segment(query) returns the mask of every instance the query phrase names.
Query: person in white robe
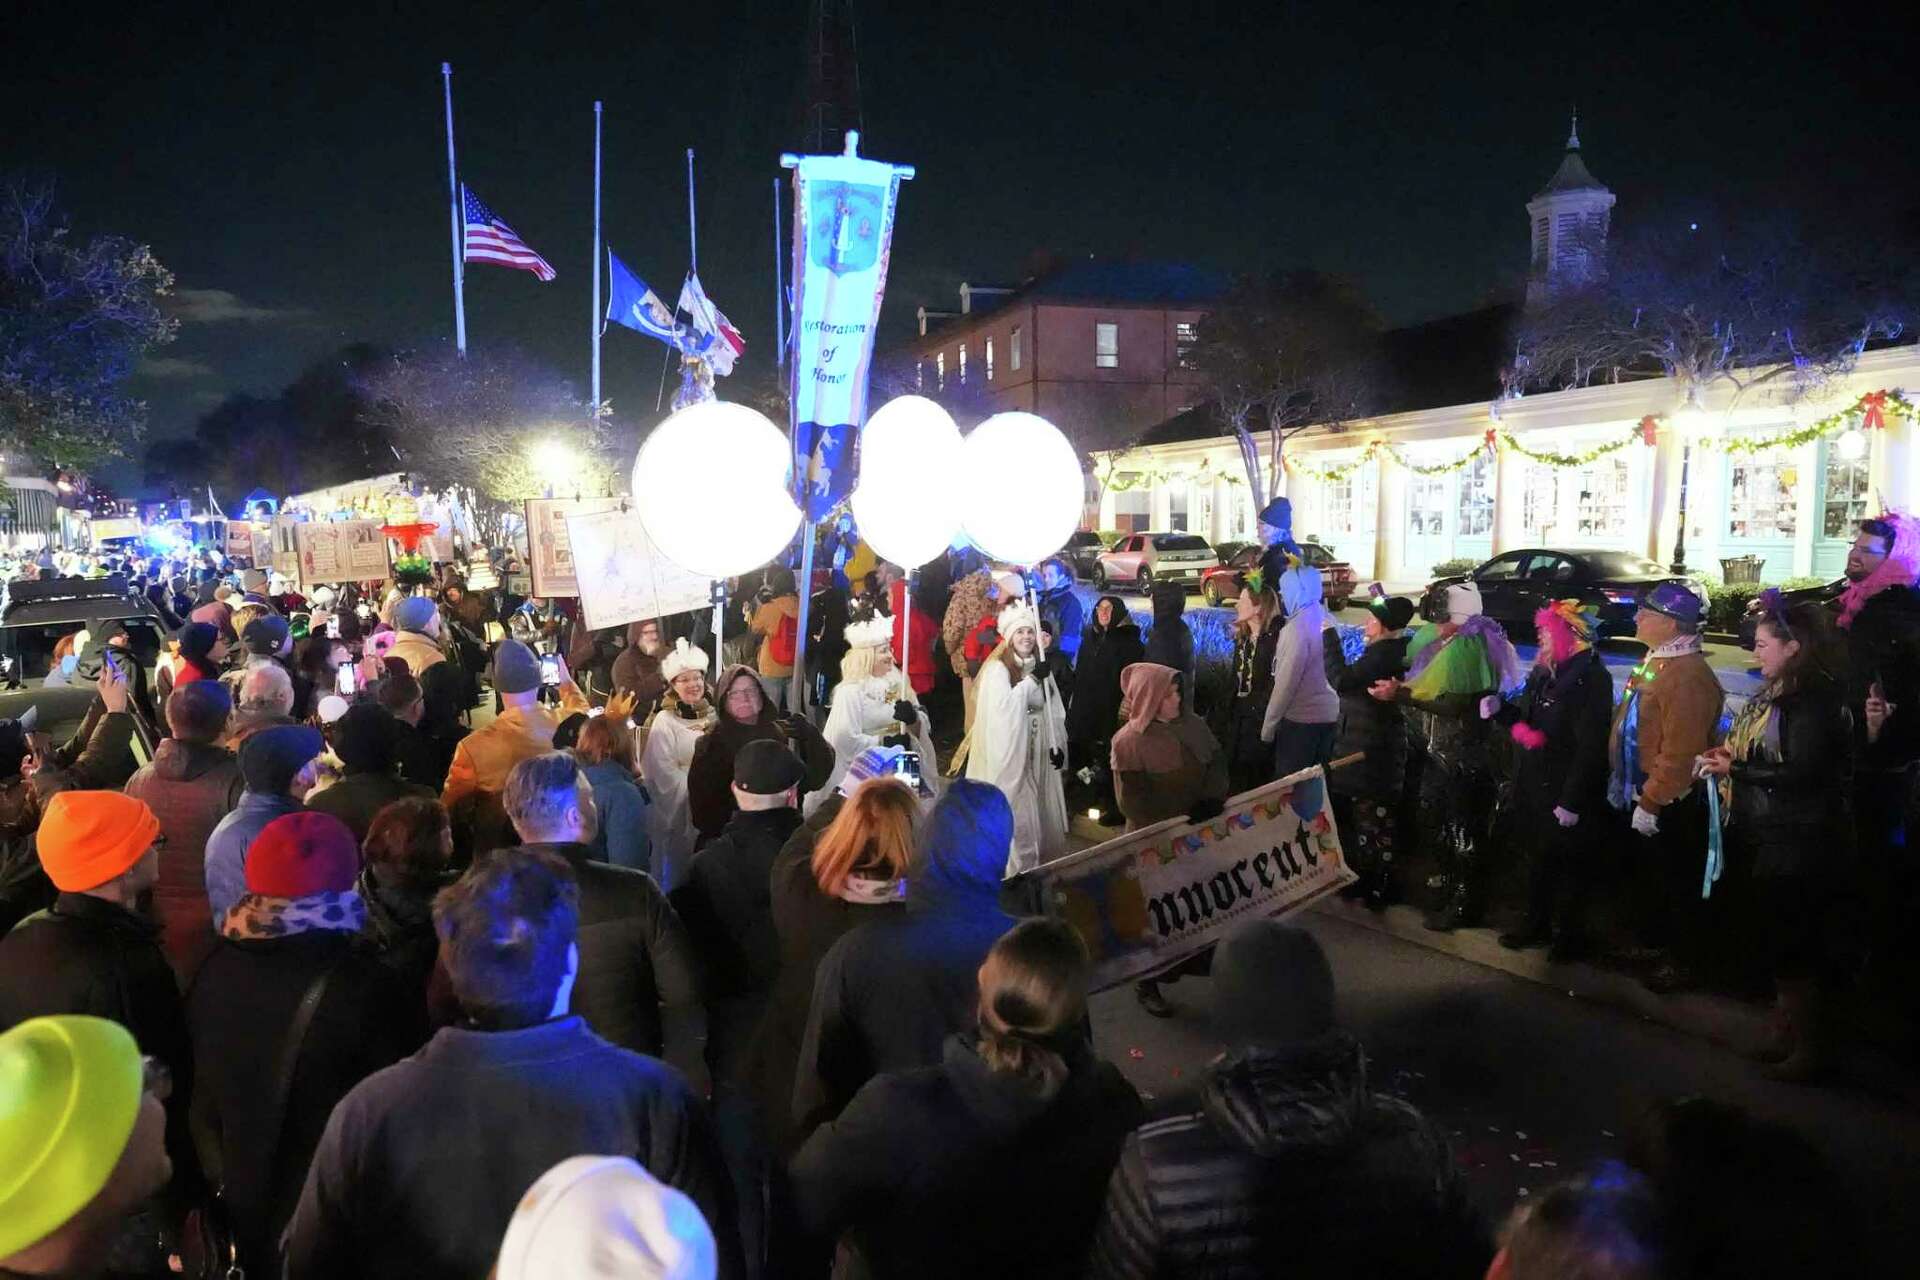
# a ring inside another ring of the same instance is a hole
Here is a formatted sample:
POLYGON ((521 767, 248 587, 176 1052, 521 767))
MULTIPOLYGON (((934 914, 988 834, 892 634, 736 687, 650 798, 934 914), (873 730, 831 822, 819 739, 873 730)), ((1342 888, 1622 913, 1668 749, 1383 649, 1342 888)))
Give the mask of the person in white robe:
POLYGON ((1033 610, 1021 600, 1002 609, 997 626, 1001 641, 982 666, 976 681, 976 717, 964 750, 966 777, 998 786, 1008 798, 1015 817, 1015 835, 1005 874, 1012 876, 1064 854, 1068 827, 1063 774, 1067 744, 1064 704, 1040 648, 1039 621, 1033 610))
POLYGON ((937 793, 938 766, 928 718, 891 653, 891 619, 880 617, 853 623, 844 632, 849 648, 841 662, 842 679, 832 692, 831 709, 822 734, 835 753, 834 768, 826 784, 807 796, 803 809, 810 817, 840 785, 851 762, 868 749, 885 745, 904 747, 918 754, 920 776, 937 793))
POLYGON ((662 661, 660 670, 668 685, 659 707, 646 723, 639 770, 652 802, 648 814, 651 874, 664 893, 675 888, 694 851, 696 836, 691 822, 687 776, 699 740, 717 721, 707 686, 708 656, 682 638, 662 661))

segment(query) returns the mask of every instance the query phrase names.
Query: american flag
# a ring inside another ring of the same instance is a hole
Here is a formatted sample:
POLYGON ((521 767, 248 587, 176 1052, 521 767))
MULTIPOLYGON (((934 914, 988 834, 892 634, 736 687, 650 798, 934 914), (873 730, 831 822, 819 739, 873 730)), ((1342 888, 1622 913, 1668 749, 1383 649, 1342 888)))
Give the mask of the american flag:
POLYGON ((484 262, 532 272, 542 282, 554 280, 556 273, 548 262, 524 243, 512 229, 486 206, 472 191, 462 184, 465 225, 464 258, 466 262, 484 262))

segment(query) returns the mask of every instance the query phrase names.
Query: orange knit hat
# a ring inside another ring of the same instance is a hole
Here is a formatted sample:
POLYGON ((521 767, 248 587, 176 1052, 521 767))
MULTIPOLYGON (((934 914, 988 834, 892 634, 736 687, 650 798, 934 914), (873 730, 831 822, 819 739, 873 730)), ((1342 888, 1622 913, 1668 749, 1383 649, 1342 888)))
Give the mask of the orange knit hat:
POLYGON ((49 878, 61 892, 88 891, 116 878, 137 863, 161 833, 157 818, 144 802, 115 791, 68 791, 57 793, 47 805, 37 833, 39 856, 49 878))

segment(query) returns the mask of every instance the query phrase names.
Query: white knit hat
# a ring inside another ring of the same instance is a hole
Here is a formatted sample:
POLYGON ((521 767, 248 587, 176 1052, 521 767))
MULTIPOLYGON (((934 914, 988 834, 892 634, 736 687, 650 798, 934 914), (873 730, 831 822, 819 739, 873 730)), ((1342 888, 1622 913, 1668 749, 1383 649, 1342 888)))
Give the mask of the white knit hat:
POLYGON ((1471 581, 1449 585, 1446 589, 1446 600, 1449 620, 1455 623, 1462 623, 1483 612, 1483 603, 1480 589, 1471 581))
POLYGON ((684 637, 676 640, 674 649, 661 661, 661 673, 663 678, 670 682, 681 673, 690 670, 704 672, 709 664, 708 656, 702 650, 692 647, 684 637))
POLYGON ((1013 632, 1021 627, 1031 627, 1038 636, 1041 630, 1039 617, 1025 601, 1016 599, 1001 610, 998 618, 997 629, 1003 640, 1010 638, 1013 632))
POLYGON ((718 1270, 715 1236, 696 1205, 686 1195, 658 1181, 634 1160, 624 1157, 578 1156, 561 1161, 539 1178, 520 1200, 506 1231, 495 1272, 499 1280, 713 1280, 718 1270))
POLYGON ((892 638, 892 627, 888 618, 876 617, 867 620, 853 623, 846 628, 844 633, 847 643, 854 648, 865 647, 882 648, 890 646, 892 638))

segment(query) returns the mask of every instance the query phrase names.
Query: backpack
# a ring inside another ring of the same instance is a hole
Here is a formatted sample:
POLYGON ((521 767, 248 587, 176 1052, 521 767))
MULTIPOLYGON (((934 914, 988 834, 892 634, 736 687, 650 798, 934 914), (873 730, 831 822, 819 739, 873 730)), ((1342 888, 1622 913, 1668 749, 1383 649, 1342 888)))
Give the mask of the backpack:
POLYGON ((795 662, 797 639, 797 619, 794 613, 785 613, 768 639, 768 655, 775 664, 790 666, 795 662))

